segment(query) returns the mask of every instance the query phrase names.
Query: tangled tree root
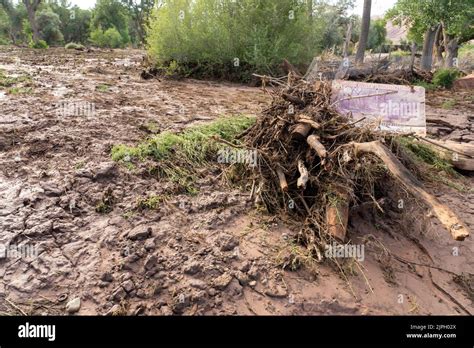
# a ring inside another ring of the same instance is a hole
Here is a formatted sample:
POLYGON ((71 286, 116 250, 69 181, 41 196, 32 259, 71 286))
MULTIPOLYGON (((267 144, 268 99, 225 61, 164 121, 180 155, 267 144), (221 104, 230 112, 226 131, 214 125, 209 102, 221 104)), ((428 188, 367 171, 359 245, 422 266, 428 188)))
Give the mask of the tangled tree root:
POLYGON ((247 147, 258 151, 260 162, 253 172, 256 200, 272 213, 281 213, 302 224, 300 235, 302 241, 311 248, 321 258, 321 248, 334 241, 345 242, 350 208, 368 202, 377 204, 377 200, 386 196, 386 180, 398 180, 400 190, 406 190, 432 210, 437 217, 456 240, 462 240, 469 235, 467 228, 453 212, 424 190, 422 185, 391 151, 395 143, 395 135, 376 130, 373 124, 357 125, 353 120, 338 113, 331 103, 331 82, 309 83, 290 73, 287 84, 278 79, 279 89, 273 91, 273 103, 261 115, 254 126, 242 136, 247 147))

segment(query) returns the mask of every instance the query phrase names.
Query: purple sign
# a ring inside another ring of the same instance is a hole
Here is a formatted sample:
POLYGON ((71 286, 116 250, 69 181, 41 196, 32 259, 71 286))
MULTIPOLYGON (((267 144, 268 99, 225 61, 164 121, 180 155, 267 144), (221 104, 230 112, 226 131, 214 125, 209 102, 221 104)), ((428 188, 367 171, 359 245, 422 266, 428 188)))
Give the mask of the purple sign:
POLYGON ((367 83, 341 80, 335 80, 332 84, 333 93, 332 98, 332 104, 339 112, 352 118, 356 121, 364 120, 360 124, 368 123, 377 124, 379 129, 402 133, 416 133, 417 135, 426 136, 425 93, 425 89, 421 87, 367 83))

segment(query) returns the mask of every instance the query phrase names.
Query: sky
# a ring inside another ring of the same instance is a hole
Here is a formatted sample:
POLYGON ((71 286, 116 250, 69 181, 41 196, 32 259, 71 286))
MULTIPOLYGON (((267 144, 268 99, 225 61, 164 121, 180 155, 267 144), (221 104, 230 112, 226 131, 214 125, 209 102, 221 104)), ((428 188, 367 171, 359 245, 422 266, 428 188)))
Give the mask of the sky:
MULTIPOLYGON (((380 16, 384 15, 386 11, 394 6, 397 1, 398 0, 372 0, 372 5, 371 12, 372 16, 380 16)), ((358 14, 362 17, 363 9, 363 5, 364 1, 362 0, 356 0, 355 5, 356 5, 353 12, 354 14, 358 14)))
MULTIPOLYGON (((396 0, 372 0, 372 16, 381 16, 396 3, 396 0)), ((96 0, 70 0, 72 4, 76 4, 82 8, 90 8, 94 7, 96 0)), ((363 9, 363 0, 356 0, 356 5, 354 9, 353 13, 362 15, 363 9)), ((277 1, 279 0, 274 0, 277 1)))

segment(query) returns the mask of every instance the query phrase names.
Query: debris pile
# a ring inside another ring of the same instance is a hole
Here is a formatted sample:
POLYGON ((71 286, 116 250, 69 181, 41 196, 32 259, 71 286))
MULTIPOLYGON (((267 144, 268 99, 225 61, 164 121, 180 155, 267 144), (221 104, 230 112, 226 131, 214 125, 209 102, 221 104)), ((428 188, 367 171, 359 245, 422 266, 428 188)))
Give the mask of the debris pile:
POLYGON ((346 233, 350 209, 367 203, 377 205, 379 200, 387 195, 387 180, 396 180, 398 189, 407 191, 416 199, 430 208, 456 240, 462 240, 468 236, 468 230, 452 211, 423 189, 423 185, 399 160, 397 136, 380 131, 370 123, 362 125, 338 113, 331 98, 331 83, 327 81, 308 82, 290 72, 287 82, 266 77, 266 82, 276 84, 279 88, 272 90, 273 103, 264 111, 255 124, 242 137, 247 147, 259 152, 259 164, 254 170, 252 196, 271 213, 281 213, 304 225, 299 235, 304 243, 313 248, 316 254, 320 256, 320 246, 337 241, 342 242, 346 241, 346 233))

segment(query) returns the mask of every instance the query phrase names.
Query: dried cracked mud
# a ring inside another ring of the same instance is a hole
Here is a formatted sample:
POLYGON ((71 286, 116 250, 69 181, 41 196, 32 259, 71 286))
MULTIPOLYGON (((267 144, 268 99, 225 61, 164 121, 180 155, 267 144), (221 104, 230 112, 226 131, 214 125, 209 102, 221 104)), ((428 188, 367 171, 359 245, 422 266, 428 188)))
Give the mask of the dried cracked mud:
MULTIPOLYGON (((131 170, 111 161, 110 150, 114 144, 136 144, 154 132, 165 129, 180 130, 193 124, 207 122, 222 115, 257 114, 270 100, 260 89, 231 84, 198 81, 142 80, 139 75, 145 52, 130 50, 71 52, 60 48, 43 51, 14 48, 0 51, 0 69, 10 76, 26 75, 32 77, 24 86, 28 92, 15 94, 0 90, 0 244, 7 246, 34 246, 37 253, 27 258, 4 255, 0 259, 0 314, 11 315, 32 314, 125 315, 280 315, 462 314, 473 313, 472 280, 467 277, 474 267, 474 247, 472 239, 455 243, 437 221, 415 204, 402 213, 392 208, 383 217, 367 210, 352 213, 349 234, 352 244, 365 244, 365 260, 359 263, 345 263, 344 275, 329 264, 309 264, 296 270, 283 269, 282 265, 292 255, 304 252, 292 242, 298 229, 275 217, 267 216, 255 210, 246 192, 221 188, 218 175, 210 175, 199 182, 198 196, 176 195, 167 198, 155 209, 136 209, 139 199, 166 193, 168 183, 155 179, 143 166, 131 170), (94 117, 65 115, 60 112, 64 102, 94 104, 94 117), (106 214, 97 213, 97 204, 106 197, 114 200, 114 210, 106 214), (78 311, 66 307, 67 302, 78 298, 82 301, 78 311)), ((454 209, 472 230, 474 226, 474 193, 459 192, 446 186, 432 185, 428 189, 454 209)), ((472 138, 471 104, 458 112, 466 118, 459 122, 467 141, 472 138)), ((442 118, 453 115, 432 102, 428 106, 428 113, 442 118)), ((465 182, 472 187, 474 179, 466 176, 465 182)))

